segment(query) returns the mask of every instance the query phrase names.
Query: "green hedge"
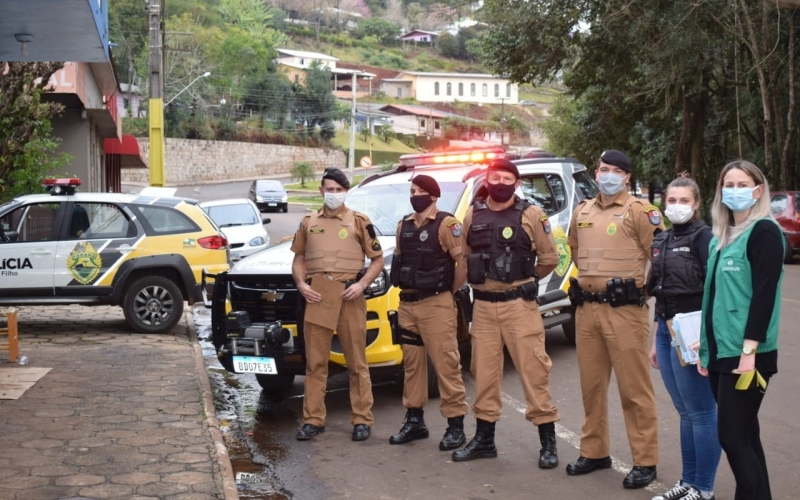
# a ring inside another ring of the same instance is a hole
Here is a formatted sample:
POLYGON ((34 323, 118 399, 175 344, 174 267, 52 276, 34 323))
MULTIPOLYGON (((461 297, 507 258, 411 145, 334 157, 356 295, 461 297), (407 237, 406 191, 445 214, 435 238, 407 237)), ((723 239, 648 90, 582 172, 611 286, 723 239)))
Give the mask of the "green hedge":
MULTIPOLYGON (((378 151, 372 150, 373 170, 376 165, 389 164, 393 165, 397 163, 400 156, 411 153, 404 153, 384 151, 378 151)), ((362 157, 369 156, 369 150, 363 149, 355 149, 355 168, 360 168, 359 162, 362 157)), ((347 155, 349 151, 345 150, 345 155, 347 155)), ((347 162, 343 168, 347 168, 347 162)))

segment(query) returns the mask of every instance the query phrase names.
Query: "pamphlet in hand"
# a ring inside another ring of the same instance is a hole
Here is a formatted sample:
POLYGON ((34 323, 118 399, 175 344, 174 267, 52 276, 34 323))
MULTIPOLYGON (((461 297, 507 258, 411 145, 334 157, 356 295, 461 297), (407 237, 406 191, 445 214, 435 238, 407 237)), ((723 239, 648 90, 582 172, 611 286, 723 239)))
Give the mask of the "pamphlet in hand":
POLYGON ((684 364, 696 364, 698 360, 698 354, 700 346, 701 318, 701 311, 696 311, 689 313, 684 313, 676 314, 672 321, 672 328, 675 333, 673 342, 684 364))

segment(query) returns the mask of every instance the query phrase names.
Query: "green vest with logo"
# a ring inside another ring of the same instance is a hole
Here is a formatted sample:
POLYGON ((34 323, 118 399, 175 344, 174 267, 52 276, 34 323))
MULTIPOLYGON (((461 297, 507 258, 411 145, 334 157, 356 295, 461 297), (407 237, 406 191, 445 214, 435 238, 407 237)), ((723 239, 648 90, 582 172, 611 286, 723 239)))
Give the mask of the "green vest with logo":
MULTIPOLYGON (((709 356, 706 327, 706 319, 712 276, 715 280, 715 291, 712 318, 718 359, 736 357, 741 355, 748 316, 753 293, 751 275, 751 267, 747 254, 747 246, 751 232, 758 221, 755 221, 748 229, 725 248, 719 249, 717 237, 712 238, 709 249, 708 271, 705 280, 701 322, 700 357, 703 366, 708 366, 709 356)), ((780 312, 782 273, 767 332, 766 341, 758 344, 757 353, 769 352, 777 349, 778 328, 780 312)))

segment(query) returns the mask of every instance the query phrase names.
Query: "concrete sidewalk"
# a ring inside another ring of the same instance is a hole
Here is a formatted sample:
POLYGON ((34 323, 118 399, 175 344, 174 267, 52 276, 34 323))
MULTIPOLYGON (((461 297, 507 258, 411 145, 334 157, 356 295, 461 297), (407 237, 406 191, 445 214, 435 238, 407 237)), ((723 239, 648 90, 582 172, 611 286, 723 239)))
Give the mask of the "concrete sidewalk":
POLYGON ((177 500, 238 499, 229 457, 216 420, 212 395, 192 319, 189 313, 170 333, 157 335, 136 334, 126 325, 120 307, 47 306, 19 308, 20 351, 30 359, 26 367, 9 364, 7 353, 0 353, 0 367, 9 370, 31 367, 52 369, 17 400, 0 400, 0 500, 107 499, 173 499, 177 500))

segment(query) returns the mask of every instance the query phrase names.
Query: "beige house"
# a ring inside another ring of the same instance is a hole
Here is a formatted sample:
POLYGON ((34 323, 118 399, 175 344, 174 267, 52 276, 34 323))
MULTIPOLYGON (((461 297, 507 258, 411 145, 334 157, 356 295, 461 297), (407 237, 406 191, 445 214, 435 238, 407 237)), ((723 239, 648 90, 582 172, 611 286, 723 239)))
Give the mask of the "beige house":
POLYGON ((511 82, 507 79, 488 74, 419 72, 413 71, 403 71, 394 78, 381 80, 380 89, 385 95, 398 98, 411 97, 421 102, 468 102, 492 104, 504 103, 513 104, 518 104, 518 85, 511 82))
POLYGON ((284 74, 292 82, 305 85, 306 72, 315 62, 329 70, 331 74, 333 93, 340 98, 349 98, 352 94, 352 75, 356 73, 357 98, 366 97, 368 92, 358 92, 358 87, 366 87, 368 80, 377 76, 367 72, 344 68, 337 68, 338 58, 320 53, 287 49, 277 49, 278 57, 275 61, 279 72, 284 74))

